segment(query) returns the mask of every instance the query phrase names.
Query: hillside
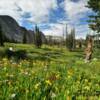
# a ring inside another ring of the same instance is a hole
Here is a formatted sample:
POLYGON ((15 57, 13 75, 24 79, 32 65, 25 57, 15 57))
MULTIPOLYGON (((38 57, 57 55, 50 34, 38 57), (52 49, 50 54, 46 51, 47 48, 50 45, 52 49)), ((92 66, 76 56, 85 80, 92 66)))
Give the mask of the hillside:
MULTIPOLYGON (((34 31, 30 30, 28 30, 24 27, 19 26, 19 25, 16 20, 9 16, 1 15, 0 16, 0 26, 2 27, 2 31, 5 38, 5 41, 16 42, 22 43, 23 42, 23 38, 24 34, 26 35, 27 39, 27 43, 34 43, 34 31)), ((44 35, 41 31, 42 36, 42 40, 45 41, 46 40, 44 35)))

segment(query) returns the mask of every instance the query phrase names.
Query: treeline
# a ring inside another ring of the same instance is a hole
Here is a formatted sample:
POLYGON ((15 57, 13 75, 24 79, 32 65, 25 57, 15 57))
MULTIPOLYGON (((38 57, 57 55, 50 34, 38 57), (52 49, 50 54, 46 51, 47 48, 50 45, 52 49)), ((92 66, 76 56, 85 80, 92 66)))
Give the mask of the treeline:
MULTIPOLYGON (((47 39, 45 35, 46 40, 47 41, 43 42, 43 38, 40 30, 38 26, 36 24, 34 31, 34 45, 38 48, 39 48, 43 45, 42 44, 50 45, 51 46, 56 45, 60 46, 64 46, 70 50, 71 51, 73 51, 77 46, 75 45, 79 45, 80 49, 82 47, 82 43, 81 39, 77 40, 75 38, 75 29, 74 28, 70 30, 72 31, 69 33, 66 31, 66 36, 59 39, 55 39, 55 37, 53 40, 52 36, 48 36, 50 37, 48 38, 47 39)), ((5 39, 4 35, 2 31, 2 27, 0 25, 0 45, 3 46, 4 46, 5 39)), ((27 42, 27 38, 26 31, 24 35, 23 33, 23 44, 26 44, 27 42)), ((10 41, 6 39, 6 41, 10 42, 10 41)))
MULTIPOLYGON (((34 38, 33 39, 35 46, 39 48, 40 47, 42 47, 40 46, 44 43, 45 39, 43 42, 43 36, 41 35, 43 35, 41 31, 40 30, 36 24, 34 31, 34 38)), ((4 46, 4 42, 6 41, 7 42, 11 42, 18 43, 14 40, 10 40, 6 38, 5 34, 2 29, 1 24, 0 26, 0 46, 4 46)), ((23 39, 22 43, 25 44, 28 42, 27 39, 27 34, 25 33, 27 33, 26 31, 23 35, 23 39)))

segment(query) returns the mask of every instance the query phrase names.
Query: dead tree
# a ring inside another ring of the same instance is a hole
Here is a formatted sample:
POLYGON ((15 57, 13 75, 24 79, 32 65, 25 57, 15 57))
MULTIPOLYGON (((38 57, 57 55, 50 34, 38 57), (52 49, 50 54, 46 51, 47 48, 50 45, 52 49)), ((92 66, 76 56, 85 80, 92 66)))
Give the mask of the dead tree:
POLYGON ((92 58, 93 48, 93 40, 91 36, 89 36, 87 41, 87 45, 85 51, 85 62, 89 62, 92 58))

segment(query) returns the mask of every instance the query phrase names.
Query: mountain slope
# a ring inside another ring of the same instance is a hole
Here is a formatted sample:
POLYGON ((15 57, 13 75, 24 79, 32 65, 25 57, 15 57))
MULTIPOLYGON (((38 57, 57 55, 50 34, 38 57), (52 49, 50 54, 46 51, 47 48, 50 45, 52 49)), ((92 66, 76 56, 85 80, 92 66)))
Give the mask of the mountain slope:
MULTIPOLYGON (((27 30, 26 28, 19 26, 19 25, 16 20, 9 16, 5 15, 0 15, 0 25, 2 29, 3 35, 5 37, 5 41, 16 42, 22 43, 23 41, 23 37, 25 33, 27 39, 27 43, 34 43, 34 38, 35 36, 34 31, 30 30, 27 30)), ((42 37, 43 42, 47 40, 46 39, 43 33, 41 31, 42 37)))

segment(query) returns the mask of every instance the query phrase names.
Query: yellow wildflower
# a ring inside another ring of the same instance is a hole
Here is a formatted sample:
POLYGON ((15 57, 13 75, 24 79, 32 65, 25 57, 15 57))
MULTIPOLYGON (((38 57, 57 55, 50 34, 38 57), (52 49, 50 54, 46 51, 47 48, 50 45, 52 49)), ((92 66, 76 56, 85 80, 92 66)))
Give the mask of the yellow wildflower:
POLYGON ((85 79, 85 82, 88 83, 88 79, 85 79))
POLYGON ((85 86, 84 89, 89 90, 90 90, 90 87, 89 86, 85 86))
POLYGON ((40 85, 40 83, 38 83, 33 87, 37 90, 40 85))
POLYGON ((6 73, 6 77, 10 76, 8 75, 10 74, 6 73))
POLYGON ((71 69, 68 70, 68 75, 73 75, 74 71, 71 69))
POLYGON ((57 73, 56 78, 59 79, 60 77, 59 73, 58 75, 57 73))
POLYGON ((7 60, 7 58, 3 58, 2 60, 6 62, 7 60))
POLYGON ((69 76, 68 74, 68 78, 71 78, 70 74, 69 76))
POLYGON ((51 85, 53 84, 49 81, 51 80, 46 80, 46 82, 45 80, 46 84, 51 85))

